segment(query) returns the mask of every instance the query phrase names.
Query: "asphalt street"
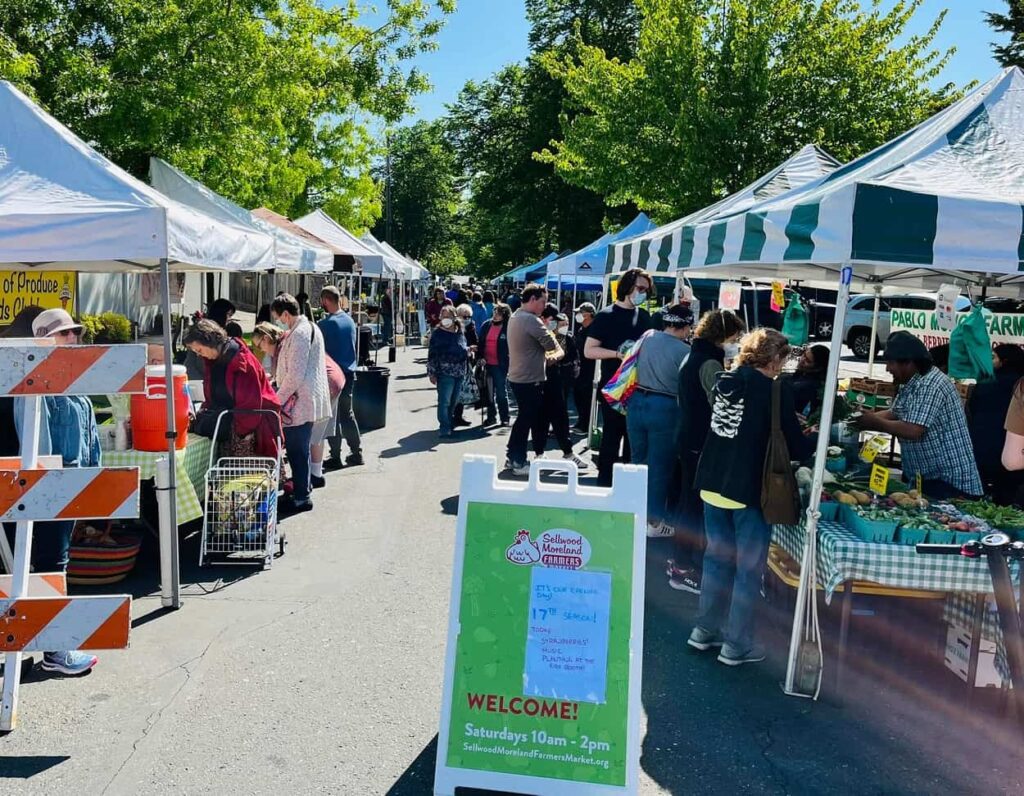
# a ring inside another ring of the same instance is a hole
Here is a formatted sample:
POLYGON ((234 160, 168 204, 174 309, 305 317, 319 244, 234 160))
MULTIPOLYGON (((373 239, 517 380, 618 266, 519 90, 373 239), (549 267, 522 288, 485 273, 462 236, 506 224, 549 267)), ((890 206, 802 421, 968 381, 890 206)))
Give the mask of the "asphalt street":
MULTIPOLYGON (((505 434, 473 427, 444 442, 436 436, 434 391, 425 375, 425 350, 408 349, 393 367, 387 428, 365 434, 366 465, 329 475, 312 512, 286 521, 289 549, 267 572, 225 567, 198 569, 195 532, 183 544, 184 607, 176 612, 162 612, 156 590, 156 561, 150 556, 126 587, 136 595, 131 649, 104 653, 94 673, 75 681, 33 673, 22 688, 19 729, 0 740, 0 794, 48 794, 66 791, 93 794, 382 794, 410 796, 432 792, 461 455, 484 452, 503 458, 505 434)), ((668 589, 663 572, 666 543, 649 543, 644 655, 642 793, 1019 793, 1024 787, 1018 740, 991 694, 968 707, 963 690, 941 667, 939 617, 914 610, 855 617, 852 666, 840 696, 830 685, 818 703, 783 696, 779 687, 787 639, 785 594, 762 612, 769 661, 732 670, 684 646, 697 600, 668 589)), ((834 634, 831 608, 825 615, 826 634, 834 634)))

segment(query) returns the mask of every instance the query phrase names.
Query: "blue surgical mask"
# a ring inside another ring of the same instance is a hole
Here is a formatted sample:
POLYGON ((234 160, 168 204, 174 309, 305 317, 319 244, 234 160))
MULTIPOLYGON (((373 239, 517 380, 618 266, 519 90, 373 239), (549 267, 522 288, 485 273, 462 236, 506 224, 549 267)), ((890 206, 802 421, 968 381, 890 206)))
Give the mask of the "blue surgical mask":
POLYGON ((728 343, 724 345, 724 351, 725 359, 730 360, 735 359, 739 353, 739 345, 735 343, 728 343))
POLYGON ((272 323, 278 328, 282 330, 288 330, 288 326, 282 319, 278 318, 273 320, 272 323))
POLYGON ((632 300, 633 304, 636 306, 642 305, 647 301, 648 295, 647 293, 643 291, 638 290, 633 293, 632 300))

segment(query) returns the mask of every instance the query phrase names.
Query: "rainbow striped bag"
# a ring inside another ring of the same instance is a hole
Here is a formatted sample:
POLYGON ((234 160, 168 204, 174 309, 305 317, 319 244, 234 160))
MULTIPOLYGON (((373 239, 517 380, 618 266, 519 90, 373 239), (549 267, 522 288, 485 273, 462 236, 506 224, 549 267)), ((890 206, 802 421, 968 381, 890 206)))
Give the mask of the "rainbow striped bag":
POLYGON ((611 408, 622 414, 626 414, 628 401, 638 385, 638 357, 642 344, 656 330, 647 330, 633 345, 622 361, 618 369, 602 390, 602 394, 611 408))

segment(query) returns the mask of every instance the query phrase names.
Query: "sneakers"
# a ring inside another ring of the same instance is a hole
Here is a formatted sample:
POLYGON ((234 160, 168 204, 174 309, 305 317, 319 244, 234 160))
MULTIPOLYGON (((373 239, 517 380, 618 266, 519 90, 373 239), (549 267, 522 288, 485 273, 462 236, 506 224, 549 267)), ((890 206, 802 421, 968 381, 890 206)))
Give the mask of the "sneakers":
POLYGON ((63 651, 59 652, 46 652, 43 656, 41 668, 46 671, 56 672, 68 676, 78 676, 89 672, 98 662, 98 658, 94 655, 84 653, 77 651, 63 651))
POLYGON ((563 454, 563 460, 570 461, 580 469, 585 469, 589 468, 590 464, 571 451, 570 451, 563 454))
POLYGON ((672 575, 669 580, 669 586, 674 589, 696 595, 701 595, 701 583, 700 576, 696 573, 691 571, 672 575))
POLYGON ((456 418, 453 422, 453 427, 457 428, 460 427, 467 427, 472 425, 472 423, 464 418, 456 418))
POLYGON ((485 417, 481 425, 485 427, 495 425, 497 422, 496 416, 490 415, 485 417))
POLYGON ((739 651, 731 645, 726 644, 723 647, 717 659, 720 663, 733 667, 745 664, 760 662, 765 660, 766 656, 763 648, 757 645, 753 646, 744 652, 739 651))
POLYGON ((361 451, 359 452, 355 452, 346 457, 345 462, 345 466, 360 466, 364 464, 364 459, 361 451))
POLYGON ((674 529, 669 525, 663 522, 659 522, 655 525, 648 521, 647 528, 647 538, 664 538, 674 536, 674 529))
POLYGON ((314 508, 311 500, 307 500, 301 503, 296 502, 292 497, 286 496, 279 501, 278 510, 278 514, 279 518, 289 517, 293 515, 310 511, 314 508))
POLYGON ((328 459, 323 462, 323 468, 325 472, 337 471, 343 469, 345 466, 340 457, 335 458, 333 457, 328 459))
POLYGON ((523 463, 515 463, 510 460, 506 460, 506 469, 510 471, 513 475, 520 476, 524 476, 529 475, 529 464, 525 462, 523 463))
POLYGON ((311 485, 313 489, 317 489, 322 488, 326 486, 326 480, 324 477, 320 476, 311 475, 311 485))
POLYGON ((696 626, 693 629, 687 641, 688 645, 700 651, 705 651, 723 646, 724 641, 720 635, 696 626))
POLYGON ((510 421, 508 420, 501 420, 500 423, 500 427, 506 428, 510 426, 510 421))

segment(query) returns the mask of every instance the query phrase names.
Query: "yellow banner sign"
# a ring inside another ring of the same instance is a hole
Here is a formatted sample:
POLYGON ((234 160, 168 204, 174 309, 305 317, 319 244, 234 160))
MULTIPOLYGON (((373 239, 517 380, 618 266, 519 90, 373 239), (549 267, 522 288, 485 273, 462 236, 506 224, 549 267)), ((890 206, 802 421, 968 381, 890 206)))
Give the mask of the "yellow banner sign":
POLYGON ((10 324, 21 310, 28 306, 39 306, 45 309, 62 308, 73 314, 76 285, 76 273, 68 271, 12 271, 0 273, 0 325, 10 324))

